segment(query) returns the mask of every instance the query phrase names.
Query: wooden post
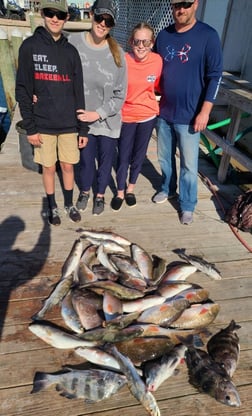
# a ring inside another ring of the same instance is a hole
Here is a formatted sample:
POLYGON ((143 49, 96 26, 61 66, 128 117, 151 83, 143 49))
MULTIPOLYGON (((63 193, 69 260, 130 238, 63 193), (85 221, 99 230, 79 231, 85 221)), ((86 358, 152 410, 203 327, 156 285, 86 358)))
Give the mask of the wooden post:
MULTIPOLYGON (((234 145, 235 138, 238 132, 239 127, 241 118, 241 110, 238 108, 232 105, 231 123, 230 123, 226 138, 227 138, 227 142, 231 145, 234 145)), ((220 183, 224 183, 226 179, 229 164, 230 160, 230 155, 227 153, 223 153, 220 164, 218 172, 218 179, 220 183)))
POLYGON ((12 31, 11 35, 11 39, 13 52, 15 68, 17 71, 18 63, 18 58, 19 48, 22 43, 23 39, 21 31, 16 28, 12 31))
POLYGON ((15 81, 14 66, 12 60, 12 55, 10 52, 10 45, 8 39, 7 33, 2 29, 0 29, 0 69, 7 105, 11 120, 12 119, 16 103, 15 96, 15 81))

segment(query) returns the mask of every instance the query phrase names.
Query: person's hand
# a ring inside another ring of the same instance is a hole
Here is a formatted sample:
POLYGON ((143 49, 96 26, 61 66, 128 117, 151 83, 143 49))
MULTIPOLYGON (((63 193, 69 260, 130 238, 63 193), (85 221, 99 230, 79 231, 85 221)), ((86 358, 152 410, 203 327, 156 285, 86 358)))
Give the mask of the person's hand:
POLYGON ((206 129, 209 119, 209 115, 205 113, 200 112, 197 116, 195 120, 194 127, 195 132, 200 132, 206 129))
POLYGON ((77 110, 77 116, 78 120, 82 121, 83 122, 91 123, 97 121, 100 117, 100 115, 95 111, 89 111, 81 110, 77 110))
POLYGON ((27 135, 27 138, 28 142, 34 146, 41 147, 41 145, 43 142, 43 141, 40 134, 38 133, 31 135, 27 135))
POLYGON ((79 135, 78 144, 79 149, 86 147, 86 146, 88 142, 88 137, 80 136, 79 135))

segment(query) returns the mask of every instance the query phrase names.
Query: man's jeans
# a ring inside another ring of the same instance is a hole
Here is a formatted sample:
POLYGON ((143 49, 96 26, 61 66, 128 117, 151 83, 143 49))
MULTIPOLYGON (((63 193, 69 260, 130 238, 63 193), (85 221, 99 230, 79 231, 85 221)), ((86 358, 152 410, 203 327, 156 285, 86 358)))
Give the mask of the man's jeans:
POLYGON ((176 147, 178 147, 180 154, 179 196, 180 207, 181 211, 189 211, 193 212, 197 203, 198 167, 199 144, 200 138, 200 133, 195 133, 192 126, 188 125, 174 124, 166 122, 163 118, 158 118, 156 127, 158 139, 158 158, 162 174, 162 191, 171 196, 176 193, 177 185, 176 161, 175 159, 176 147))

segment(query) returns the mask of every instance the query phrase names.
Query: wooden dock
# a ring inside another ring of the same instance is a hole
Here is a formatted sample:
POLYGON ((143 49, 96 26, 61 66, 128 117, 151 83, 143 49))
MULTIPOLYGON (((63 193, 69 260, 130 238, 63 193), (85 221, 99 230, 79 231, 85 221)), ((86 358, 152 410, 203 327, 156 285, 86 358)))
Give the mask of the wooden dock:
MULTIPOLYGON (((0 296, 1 300, 0 315, 1 324, 0 361, 1 374, 0 387, 0 416, 79 416, 83 415, 104 416, 146 416, 146 412, 131 394, 126 386, 111 398, 94 404, 88 404, 79 399, 69 400, 60 396, 53 387, 39 393, 31 394, 33 378, 36 371, 51 372, 59 371, 62 367, 80 364, 82 360, 76 356, 73 350, 62 350, 50 347, 28 330, 32 315, 41 308, 42 302, 49 294, 60 276, 62 266, 76 237, 76 226, 63 216, 61 227, 50 227, 41 214, 45 210, 41 175, 22 166, 15 123, 19 119, 17 114, 0 155, 1 220, 0 229, 0 296)), ((185 247, 188 253, 203 256, 205 260, 214 263, 222 273, 222 280, 214 281, 199 271, 188 279, 207 288, 212 299, 220 305, 220 311, 214 323, 208 328, 214 333, 228 325, 232 318, 241 326, 239 333, 241 350, 239 364, 233 378, 238 390, 242 404, 240 408, 233 408, 220 404, 207 395, 198 393, 189 383, 185 364, 181 365, 179 374, 168 379, 154 394, 163 416, 173 415, 182 416, 250 416, 252 412, 252 279, 251 273, 252 257, 252 235, 239 232, 240 240, 223 220, 224 211, 241 190, 230 183, 218 185, 216 168, 201 155, 199 163, 199 199, 192 226, 180 225, 175 207, 168 202, 164 204, 152 204, 151 198, 160 185, 160 173, 156 155, 156 142, 154 136, 150 143, 146 160, 136 187, 137 206, 131 209, 124 205, 121 211, 116 213, 109 208, 114 184, 107 190, 105 212, 99 218, 91 215, 91 202, 78 227, 112 231, 122 235, 144 247, 151 254, 155 254, 166 259, 168 264, 179 259, 173 249, 185 247)), ((55 308, 48 315, 49 320, 60 322, 59 310, 55 308)), ((61 209, 63 201, 60 188, 57 183, 57 200, 61 209)), ((75 197, 79 194, 76 186, 75 197)))

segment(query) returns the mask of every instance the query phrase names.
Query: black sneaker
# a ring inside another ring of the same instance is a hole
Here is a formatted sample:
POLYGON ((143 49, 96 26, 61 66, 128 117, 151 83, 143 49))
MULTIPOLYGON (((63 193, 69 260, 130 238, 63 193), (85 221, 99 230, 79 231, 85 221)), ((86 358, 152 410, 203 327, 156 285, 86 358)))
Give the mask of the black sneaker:
POLYGON ((119 211, 121 209, 124 199, 117 196, 115 196, 111 201, 111 207, 113 211, 119 211))
POLYGON ((130 207, 132 207, 136 205, 136 198, 134 193, 126 193, 125 198, 126 204, 130 207))
POLYGON ((59 226, 61 223, 61 221, 58 209, 56 206, 55 208, 49 209, 48 210, 48 220, 49 224, 56 226, 59 226))
POLYGON ((69 217, 71 221, 76 222, 80 222, 81 220, 81 216, 77 209, 73 206, 69 206, 71 207, 65 207, 65 211, 66 213, 69 217))
POLYGON ((104 197, 96 197, 94 201, 93 211, 93 215, 99 215, 103 213, 104 209, 105 201, 104 202, 104 197))
POLYGON ((86 210, 89 199, 89 193, 84 192, 80 192, 76 205, 77 209, 81 211, 85 211, 86 210))

